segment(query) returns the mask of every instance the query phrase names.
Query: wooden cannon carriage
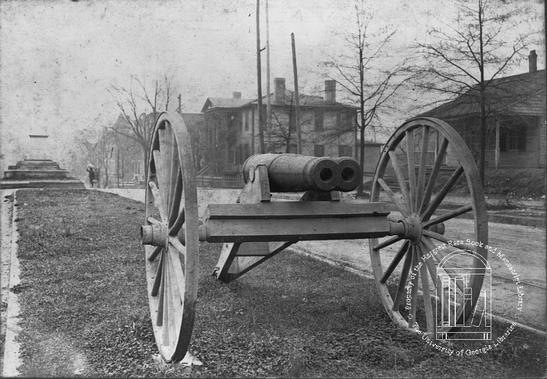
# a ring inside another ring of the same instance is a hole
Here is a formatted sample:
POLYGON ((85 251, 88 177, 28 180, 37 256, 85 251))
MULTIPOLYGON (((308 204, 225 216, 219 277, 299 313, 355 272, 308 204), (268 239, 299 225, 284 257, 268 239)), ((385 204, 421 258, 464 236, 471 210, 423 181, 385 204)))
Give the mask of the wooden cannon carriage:
POLYGON ((337 239, 369 239, 371 264, 381 300, 390 318, 400 327, 411 329, 415 327, 418 298, 423 298, 425 321, 424 331, 434 335, 438 316, 434 310, 442 294, 438 282, 438 263, 444 255, 428 254, 440 243, 452 243, 451 249, 464 249, 472 254, 461 254, 458 264, 480 271, 466 283, 457 282, 458 300, 449 306, 454 322, 443 329, 449 333, 471 314, 479 297, 484 275, 481 269, 487 251, 482 247, 459 246, 451 241, 466 239, 488 243, 486 205, 475 162, 463 140, 448 124, 433 118, 418 118, 407 121, 391 137, 384 147, 372 183, 370 201, 343 200, 340 192, 353 190, 363 179, 358 163, 349 158, 318 158, 295 155, 264 154, 250 157, 243 167, 245 184, 235 204, 209 204, 201 221, 198 216, 198 201, 190 136, 181 116, 176 113, 163 113, 158 118, 153 135, 146 190, 146 220, 140 231, 145 248, 149 303, 155 338, 162 356, 168 361, 180 361, 188 350, 192 332, 197 298, 199 249, 200 241, 224 243, 213 275, 223 282, 234 280, 298 241, 337 239), (455 189, 469 197, 467 205, 454 208, 445 203, 447 194, 455 189), (271 192, 304 192, 299 201, 272 201, 271 192))

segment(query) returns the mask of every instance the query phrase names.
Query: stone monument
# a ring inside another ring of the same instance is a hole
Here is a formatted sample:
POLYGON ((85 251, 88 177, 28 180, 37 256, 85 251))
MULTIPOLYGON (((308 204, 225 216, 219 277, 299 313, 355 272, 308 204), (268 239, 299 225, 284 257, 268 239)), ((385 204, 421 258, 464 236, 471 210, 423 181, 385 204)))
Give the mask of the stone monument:
POLYGON ((27 153, 22 161, 17 162, 16 165, 11 165, 5 170, 3 179, 0 182, 0 189, 19 188, 85 188, 83 183, 79 180, 69 176, 69 172, 59 167, 58 163, 50 159, 49 160, 51 149, 49 136, 46 130, 39 130, 32 128, 28 137, 27 153))

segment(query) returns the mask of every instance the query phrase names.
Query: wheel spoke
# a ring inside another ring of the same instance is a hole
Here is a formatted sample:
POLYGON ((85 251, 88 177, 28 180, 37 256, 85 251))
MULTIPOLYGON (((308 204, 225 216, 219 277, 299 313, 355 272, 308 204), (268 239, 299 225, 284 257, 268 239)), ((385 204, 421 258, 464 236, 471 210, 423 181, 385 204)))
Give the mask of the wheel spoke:
POLYGON ((171 292, 171 285, 170 264, 167 257, 165 257, 166 261, 164 267, 164 275, 165 279, 163 284, 164 288, 163 303, 163 311, 162 334, 162 344, 165 346, 169 346, 170 334, 169 332, 171 327, 170 313, 172 313, 171 304, 172 299, 171 292))
POLYGON ((454 172, 438 193, 437 193, 435 197, 428 206, 424 212, 422 216, 422 220, 427 221, 437 208, 451 189, 463 172, 464 170, 462 166, 459 166, 454 172))
MULTIPOLYGON (((436 264, 437 269, 443 270, 448 275, 451 277, 455 277, 456 273, 451 269, 446 267, 439 267, 441 260, 434 255, 432 255, 432 257, 436 264)), ((429 240, 425 238, 423 240, 424 244, 429 251, 435 250, 435 246, 432 241, 429 240)), ((459 282, 457 282, 458 289, 463 293, 463 288, 459 282)))
POLYGON ((381 280, 381 283, 385 283, 391 275, 401 260, 402 258, 408 250, 409 245, 409 241, 406 241, 396 255, 386 270, 381 280))
POLYGON ((430 127, 425 125, 423 129, 422 142, 422 149, 420 158, 420 162, 416 194, 416 210, 419 211, 421 206, 421 202, 423 198, 424 184, 425 180, 426 162, 427 155, 429 144, 429 137, 430 127))
MULTIPOLYGON (((429 333, 434 333, 434 320, 431 299, 430 289, 429 284, 428 271, 427 264, 421 266, 420 271, 421 271, 422 289, 424 303, 424 307, 426 318, 426 326, 429 333)), ((416 248, 420 251, 420 255, 424 255, 420 248, 416 248)), ((434 275, 431 279, 434 280, 434 275)))
POLYGON ((160 253, 162 251, 162 247, 160 246, 156 246, 148 258, 148 261, 153 262, 160 253))
POLYGON ((161 225, 161 221, 160 221, 155 218, 151 216, 149 216, 148 218, 147 216, 147 220, 150 224, 157 225, 161 225))
POLYGON ((170 203, 169 216, 169 225, 173 225, 176 221, 177 217, 179 216, 179 212, 180 208, 181 198, 183 191, 182 174, 180 170, 178 170, 174 192, 173 196, 170 203))
POLYGON ((466 205, 456 209, 452 211, 442 215, 434 219, 430 220, 423 224, 423 228, 426 228, 433 225, 446 221, 459 216, 472 210, 474 208, 470 205, 466 205))
MULTIPOLYGON (((436 259, 434 257, 430 257, 426 259, 425 258, 425 262, 430 275, 434 284, 436 285, 438 279, 437 276, 437 270, 434 262, 432 261, 436 259)), ((422 253, 423 254, 427 254, 430 250, 426 245, 423 239, 422 241, 421 239, 420 243, 422 247, 421 249, 422 253)))
POLYGON ((154 204, 159 211, 161 219, 164 220, 166 219, 166 214, 165 209, 163 205, 163 202, 162 197, 158 188, 155 182, 150 180, 148 184, 150 189, 152 193, 154 200, 154 204))
POLYGON ((448 144, 448 140, 443 137, 437 156, 434 163, 432 171, 429 178, 428 182, 422 201, 420 208, 420 213, 426 207, 429 202, 431 195, 435 185, 436 179, 445 156, 448 144))
POLYGON ((404 202, 408 205, 410 205, 409 197, 407 187, 407 185, 405 181, 403 172, 396 159, 396 153, 392 150, 388 152, 390 159, 390 161, 394 170, 395 174, 403 196, 404 202))
MULTIPOLYGON (((160 259, 156 268, 155 273, 154 280, 151 292, 152 297, 153 296, 157 296, 159 291, 162 278, 163 268, 164 254, 160 254, 160 259)), ((161 248, 160 251, 162 250, 161 248)))
POLYGON ((438 241, 442 242, 446 244, 449 244, 449 239, 438 233, 425 229, 423 230, 423 234, 438 241))
POLYGON ((185 220, 185 212, 183 208, 178 215, 175 221, 169 229, 169 235, 176 235, 182 226, 185 220))
POLYGON ((415 198, 417 197, 416 188, 415 160, 415 152, 414 137, 413 130, 411 129, 406 131, 407 143, 407 155, 409 191, 409 205, 411 213, 415 210, 415 198))
POLYGON ((377 251, 384 248, 389 246, 401 240, 403 238, 399 236, 394 236, 384 241, 373 247, 373 249, 377 251))
POLYGON ((171 209, 171 204, 174 194, 177 176, 178 160, 174 143, 174 137, 170 128, 166 126, 158 131, 160 143, 160 151, 162 163, 167 174, 166 182, 167 186, 164 191, 166 194, 165 204, 168 211, 171 209))
MULTIPOLYGON (((161 158, 161 152, 158 150, 153 150, 152 153, 156 167, 156 175, 158 183, 158 195, 159 202, 163 211, 162 220, 166 220, 167 213, 167 209, 168 186, 169 180, 166 176, 167 174, 166 170, 168 166, 168 162, 163 162, 161 158)), ((156 207, 160 208, 159 204, 156 204, 156 207)))
MULTIPOLYGON (((166 282, 165 274, 166 272, 165 267, 166 263, 163 263, 161 269, 161 273, 156 274, 160 277, 160 283, 158 293, 159 296, 158 303, 156 319, 156 326, 163 326, 165 308, 164 310, 165 286, 165 280, 166 282)), ((162 254, 162 263, 164 259, 165 259, 164 254, 162 254)))
POLYGON ((403 296, 405 291, 408 274, 412 261, 412 256, 409 252, 406 257, 401 274, 400 280, 397 291, 394 301, 393 306, 393 310, 398 310, 398 306, 403 296))
MULTIPOLYGON (((418 258, 415 246, 411 244, 412 264, 412 271, 414 275, 413 278, 411 275, 411 281, 412 285, 411 290, 411 305, 409 321, 411 319, 413 323, 416 322, 416 315, 417 301, 418 293, 419 275, 419 271, 414 270, 418 262, 418 258)), ((408 325, 411 327, 414 325, 408 325)))
POLYGON ((407 216, 409 215, 409 211, 407 208, 406 204, 402 203, 396 196, 395 194, 386 182, 382 178, 378 178, 378 182, 387 194, 392 202, 395 204, 403 216, 407 216))
POLYGON ((185 288, 185 278, 178 250, 168 249, 169 253, 169 257, 171 261, 171 266, 173 269, 173 275, 176 282, 181 302, 182 302, 184 298, 185 288))
POLYGON ((185 256, 186 254, 186 248, 180 241, 177 237, 173 236, 169 236, 168 239, 169 244, 170 244, 180 253, 185 256))

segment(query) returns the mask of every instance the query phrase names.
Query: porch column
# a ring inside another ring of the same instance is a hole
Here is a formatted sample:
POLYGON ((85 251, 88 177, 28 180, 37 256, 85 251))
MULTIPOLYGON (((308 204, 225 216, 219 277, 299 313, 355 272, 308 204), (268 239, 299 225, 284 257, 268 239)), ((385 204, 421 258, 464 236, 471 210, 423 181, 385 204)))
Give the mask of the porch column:
POLYGON ((497 169, 499 168, 500 148, 500 122, 499 118, 496 118, 495 131, 495 168, 497 169))

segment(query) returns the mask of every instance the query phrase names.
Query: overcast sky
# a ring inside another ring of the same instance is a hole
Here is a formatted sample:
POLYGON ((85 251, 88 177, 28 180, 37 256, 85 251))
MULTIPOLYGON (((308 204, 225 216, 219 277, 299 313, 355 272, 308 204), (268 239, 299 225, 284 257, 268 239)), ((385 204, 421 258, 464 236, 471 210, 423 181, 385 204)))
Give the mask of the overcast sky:
MULTIPOLYGON (((198 112, 208 96, 231 96, 232 91, 241 91, 244 97, 256 97, 255 0, 187 1, 99 1, 80 2, 60 1, 1 1, 0 60, 1 85, 0 90, 2 139, 6 141, 6 134, 19 136, 18 143, 25 143, 28 132, 46 130, 57 143, 68 140, 82 128, 112 125, 118 112, 112 99, 106 90, 111 84, 127 85, 131 74, 150 80, 164 73, 173 75, 186 111, 198 112)), ((340 35, 354 24, 354 0, 270 0, 271 77, 287 77, 287 86, 292 86, 292 71, 290 53, 290 32, 296 35, 300 79, 305 91, 309 92, 323 83, 316 64, 330 54, 336 54, 342 43, 340 35)), ((367 2, 374 13, 374 25, 378 28, 389 26, 397 31, 392 48, 400 53, 414 42, 427 40, 427 28, 450 18, 454 13, 452 2, 443 0, 397 1, 376 0, 367 2)), ((542 30, 542 2, 530 0, 538 16, 533 25, 523 25, 523 29, 542 30)), ((538 46, 539 66, 543 69, 545 56, 543 46, 538 46)), ((56 147, 57 154, 64 154, 65 145, 56 147)), ((515 71, 525 71, 527 67, 523 66, 515 71)), ((11 149, 3 143, 4 152, 11 149)))

